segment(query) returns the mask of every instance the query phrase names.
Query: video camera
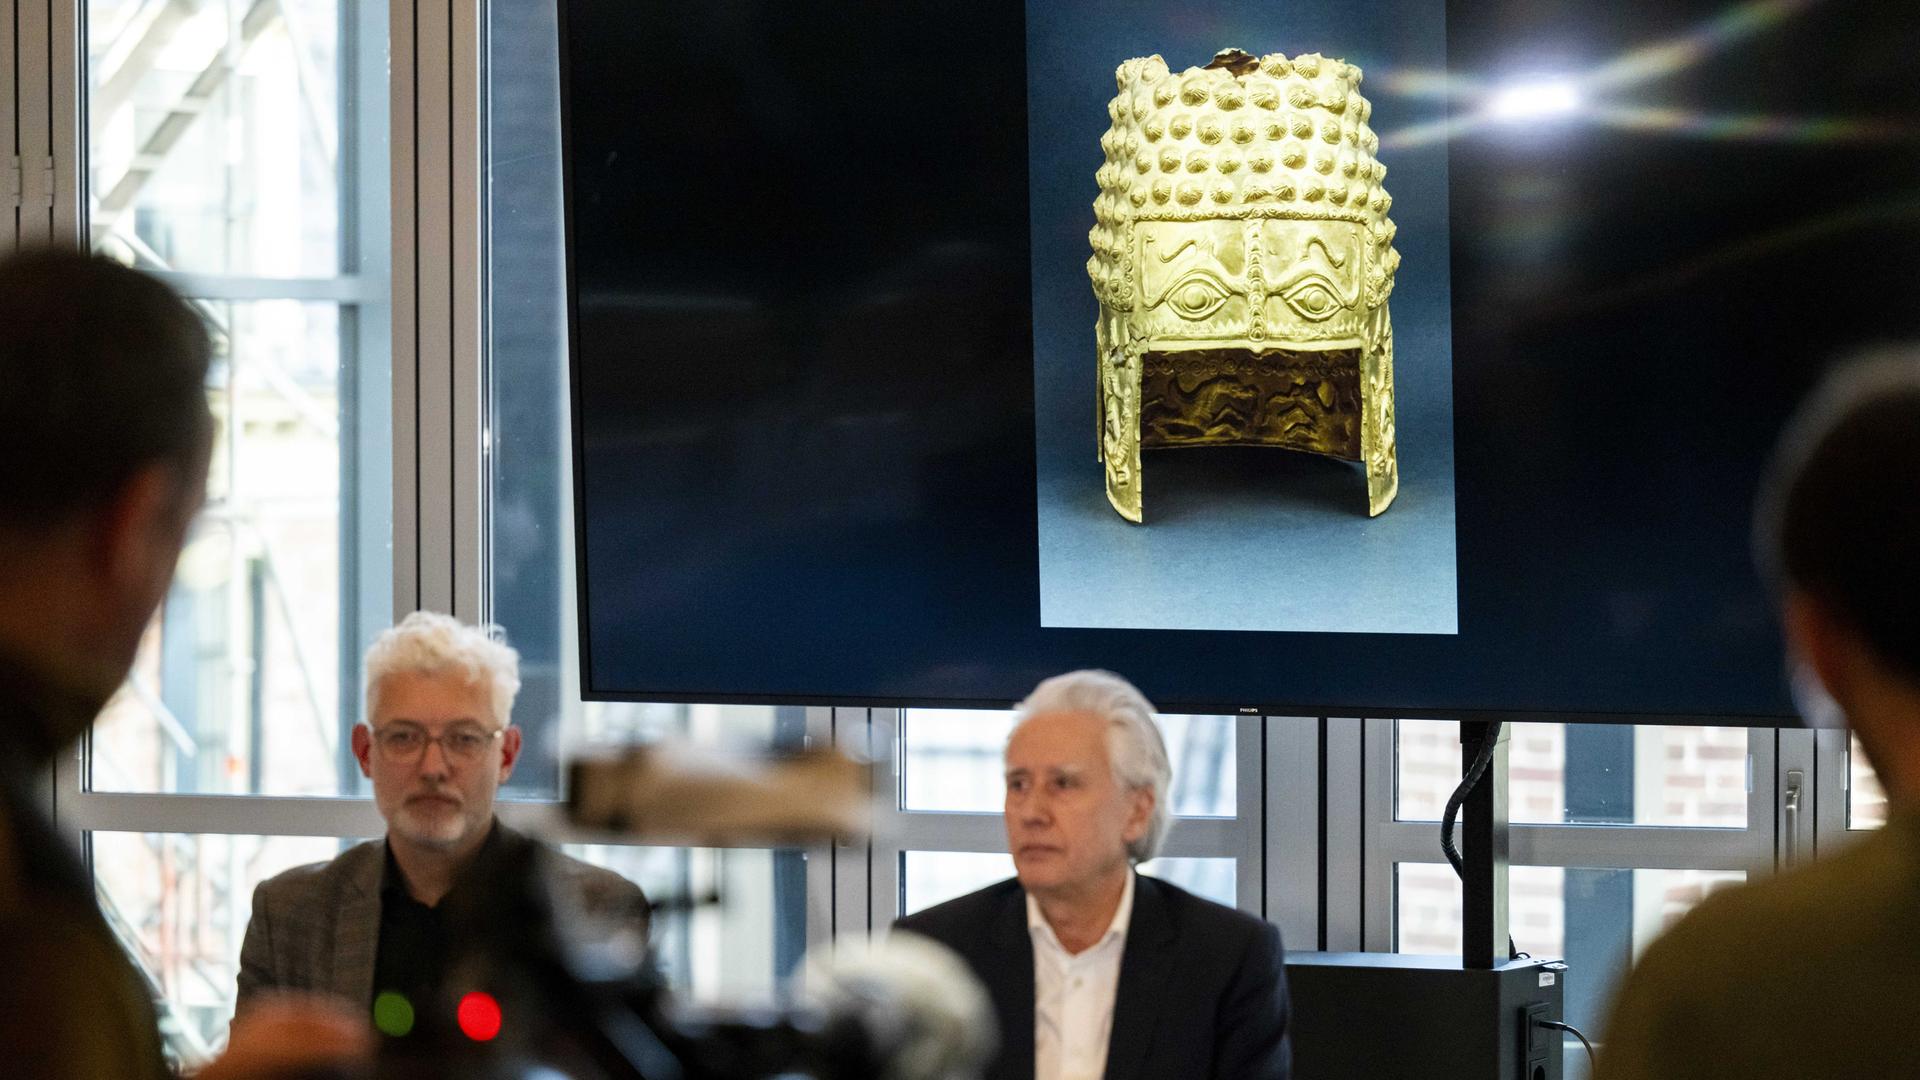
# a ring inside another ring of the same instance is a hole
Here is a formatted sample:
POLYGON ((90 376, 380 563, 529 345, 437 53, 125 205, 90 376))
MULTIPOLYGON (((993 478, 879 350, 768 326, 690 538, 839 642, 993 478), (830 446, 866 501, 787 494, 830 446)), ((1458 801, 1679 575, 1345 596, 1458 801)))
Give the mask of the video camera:
MULTIPOLYGON (((931 942, 905 935, 810 962, 798 1003, 762 1008, 697 1007, 678 1001, 646 953, 642 919, 586 911, 544 866, 552 851, 532 844, 492 862, 464 905, 450 898, 446 917, 470 946, 454 962, 435 1001, 421 1002, 409 1036, 385 1042, 374 1072, 378 1080, 742 1080, 801 1077, 829 1080, 960 1080, 976 1076, 994 1049, 992 1014, 984 991, 957 957, 931 942)), ((618 832, 625 839, 721 846, 816 843, 865 834, 870 817, 871 781, 868 766, 838 753, 812 751, 757 762, 718 758, 682 748, 646 747, 613 758, 581 761, 572 767, 568 813, 575 828, 618 832)))

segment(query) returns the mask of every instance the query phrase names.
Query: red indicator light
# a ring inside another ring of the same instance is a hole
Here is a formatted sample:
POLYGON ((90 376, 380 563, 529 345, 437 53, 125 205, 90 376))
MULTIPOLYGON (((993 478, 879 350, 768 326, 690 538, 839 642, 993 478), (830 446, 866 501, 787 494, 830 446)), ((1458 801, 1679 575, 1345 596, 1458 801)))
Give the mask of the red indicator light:
POLYGON ((463 1034, 474 1041, 490 1041, 498 1035, 502 1026, 502 1014, 498 1003, 491 995, 476 991, 464 995, 458 1005, 456 1014, 458 1026, 463 1034))

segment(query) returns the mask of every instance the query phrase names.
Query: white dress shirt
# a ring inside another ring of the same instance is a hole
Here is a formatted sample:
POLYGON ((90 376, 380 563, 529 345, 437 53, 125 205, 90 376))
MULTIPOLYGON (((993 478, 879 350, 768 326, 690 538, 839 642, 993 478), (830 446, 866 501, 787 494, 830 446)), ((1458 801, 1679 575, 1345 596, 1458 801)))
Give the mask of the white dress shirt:
POLYGON ((1068 954, 1031 894, 1026 901, 1035 965, 1035 1080, 1103 1080, 1118 982, 1134 898, 1134 874, 1129 871, 1113 921, 1097 943, 1077 954, 1068 954))

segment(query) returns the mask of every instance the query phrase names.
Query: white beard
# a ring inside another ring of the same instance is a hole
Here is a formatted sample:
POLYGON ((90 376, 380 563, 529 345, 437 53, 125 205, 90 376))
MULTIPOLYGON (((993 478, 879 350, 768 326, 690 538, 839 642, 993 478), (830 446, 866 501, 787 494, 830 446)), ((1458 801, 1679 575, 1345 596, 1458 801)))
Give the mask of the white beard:
POLYGON ((469 830, 469 823, 461 810, 434 812, 423 812, 403 803, 397 810, 389 826, 413 843, 428 847, 453 847, 461 841, 469 830))

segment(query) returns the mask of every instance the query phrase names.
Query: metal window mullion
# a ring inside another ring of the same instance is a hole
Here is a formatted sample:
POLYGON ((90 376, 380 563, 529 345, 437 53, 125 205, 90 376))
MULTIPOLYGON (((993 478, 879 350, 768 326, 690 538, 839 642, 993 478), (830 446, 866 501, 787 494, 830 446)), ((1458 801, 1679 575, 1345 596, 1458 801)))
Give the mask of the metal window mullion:
MULTIPOLYGON (((17 149, 19 206, 1 231, 0 251, 17 245, 58 244, 78 246, 81 163, 80 81, 83 76, 78 47, 79 2, 63 0, 0 0, 0 14, 9 18, 6 66, 12 71, 5 90, 8 138, 1 146, 9 169, 8 190, 13 188, 12 167, 17 149)), ((71 744, 62 750, 42 780, 41 803, 57 829, 75 850, 84 850, 84 833, 69 815, 81 790, 80 747, 71 744)))
POLYGON ((86 204, 82 184, 86 163, 82 85, 84 74, 81 31, 83 0, 55 0, 49 3, 49 108, 51 120, 51 242, 76 247, 86 245, 86 204))
POLYGON ((386 829, 371 800, 325 798, 131 794, 83 792, 61 797, 61 825, 76 832, 116 832, 360 837, 382 835, 386 829))
POLYGON ((416 537, 416 607, 445 612, 454 610, 455 523, 453 377, 454 327, 454 228, 452 0, 422 0, 409 6, 413 16, 410 27, 413 68, 411 121, 413 125, 411 247, 414 281, 413 388, 416 424, 414 450, 416 537))
POLYGON ((338 12, 344 65, 340 87, 342 275, 350 279, 358 301, 342 309, 342 378, 340 470, 340 563, 336 724, 340 732, 335 752, 340 794, 356 792, 359 778, 346 733, 360 716, 363 651, 379 631, 389 625, 401 598, 394 585, 398 526, 393 485, 396 451, 414 432, 413 422, 397 423, 391 371, 403 365, 394 351, 394 266, 411 255, 393 244, 394 166, 389 156, 392 112, 385 104, 397 91, 388 67, 391 15, 376 4, 353 4, 338 12))
MULTIPOLYGON (((806 942, 809 952, 830 942, 834 936, 834 865, 837 853, 831 844, 808 848, 806 856, 806 942)), ((810 707, 805 710, 808 747, 826 747, 831 745, 833 728, 832 709, 823 707, 810 707)))
POLYGON ((483 188, 484 124, 484 37, 481 0, 450 0, 449 183, 451 266, 449 275, 451 468, 451 612, 472 622, 489 618, 485 533, 487 434, 484 418, 486 355, 484 328, 485 233, 483 188))
POLYGON ((51 95, 52 70, 51 35, 52 0, 17 0, 14 25, 17 93, 15 132, 19 155, 21 203, 17 219, 18 241, 23 247, 53 243, 53 190, 54 116, 51 95))
POLYGON ((1815 858, 1828 858, 1842 850, 1854 837, 1849 831, 1851 778, 1850 765, 1850 732, 1843 729, 1819 729, 1813 731, 1815 771, 1812 813, 1814 824, 1815 858))
POLYGON ((181 295, 195 299, 249 302, 271 300, 286 300, 354 305, 382 302, 386 299, 380 292, 385 286, 384 281, 364 279, 351 273, 325 278, 284 278, 217 275, 165 270, 149 270, 150 275, 168 283, 181 295))
POLYGON ((0 257, 10 253, 18 244, 23 175, 22 160, 16 140, 20 102, 16 93, 18 57, 15 37, 16 15, 15 0, 0 0, 0 257))
POLYGON ((389 0, 389 113, 391 272, 392 531, 393 613, 395 619, 421 604, 420 369, 420 294, 418 216, 420 169, 416 116, 419 107, 416 20, 414 0, 389 0))
POLYGON ((885 845, 903 851, 944 851, 986 853, 1006 853, 1007 847, 1004 819, 1000 814, 952 812, 916 812, 897 813, 889 822, 883 834, 885 845))
POLYGON ((1235 861, 1236 902, 1238 909, 1265 918, 1267 889, 1265 853, 1268 821, 1265 814, 1266 792, 1263 786, 1265 767, 1266 724, 1262 717, 1243 716, 1234 718, 1236 801, 1229 854, 1235 861))
POLYGON ((71 820, 69 812, 75 801, 82 794, 83 774, 83 742, 91 741, 91 730, 83 738, 64 747, 55 757, 49 775, 50 783, 43 806, 58 832, 65 838, 71 850, 82 850, 83 831, 71 820))
POLYGON ((1294 949, 1319 948, 1322 888, 1321 873, 1321 723, 1317 718, 1266 717, 1260 779, 1263 797, 1258 807, 1264 821, 1262 849, 1248 867, 1248 877, 1256 871, 1264 878, 1264 917, 1279 926, 1284 940, 1294 949))
MULTIPOLYGON (((1750 871, 1754 865, 1755 845, 1750 831, 1667 827, 1514 825, 1510 829, 1511 865, 1557 867, 1737 870, 1750 871)), ((1393 822, 1382 827, 1377 834, 1378 858, 1389 867, 1401 863, 1442 863, 1437 822, 1393 822)))
POLYGON ((1747 827, 1743 830, 1728 830, 1742 836, 1749 859, 1744 868, 1753 879, 1774 873, 1779 832, 1778 806, 1782 789, 1779 782, 1782 777, 1777 731, 1769 728, 1748 728, 1748 776, 1747 827))
MULTIPOLYGON (((881 846, 871 839, 838 842, 833 848, 832 883, 833 935, 864 935, 874 928, 874 908, 885 905, 887 911, 880 925, 885 926, 896 913, 891 910, 898 902, 885 900, 886 895, 897 897, 897 869, 894 876, 895 888, 891 894, 877 895, 873 885, 873 865, 881 859, 881 846)), ((876 755, 873 780, 876 809, 875 832, 882 833, 890 810, 897 809, 898 780, 893 754, 876 755)), ((834 744, 844 749, 866 750, 870 718, 866 709, 837 708, 830 710, 834 744)), ((897 865, 897 849, 892 853, 897 865)))
MULTIPOLYGON (((1399 823, 1395 822, 1395 720, 1370 718, 1360 721, 1362 744, 1362 901, 1361 948, 1367 951, 1392 952, 1397 932, 1395 913, 1395 859, 1385 841, 1399 823)), ((1437 828, 1432 842, 1437 857, 1437 828)), ((1330 793, 1335 779, 1329 778, 1330 793)))
MULTIPOLYGON (((876 782, 889 796, 882 805, 896 808, 899 804, 901 753, 904 748, 904 709, 865 709, 865 723, 840 728, 844 748, 856 754, 864 752, 893 772, 877 770, 876 782)), ((868 844, 864 906, 867 921, 864 932, 877 932, 889 926, 899 916, 904 878, 902 846, 883 834, 876 820, 875 836, 868 844)))
POLYGON ((1328 951, 1355 951, 1363 948, 1366 903, 1364 881, 1365 796, 1369 774, 1366 768, 1363 741, 1364 722, 1354 718, 1327 718, 1321 723, 1324 797, 1323 809, 1324 879, 1322 886, 1322 931, 1317 944, 1328 951))

